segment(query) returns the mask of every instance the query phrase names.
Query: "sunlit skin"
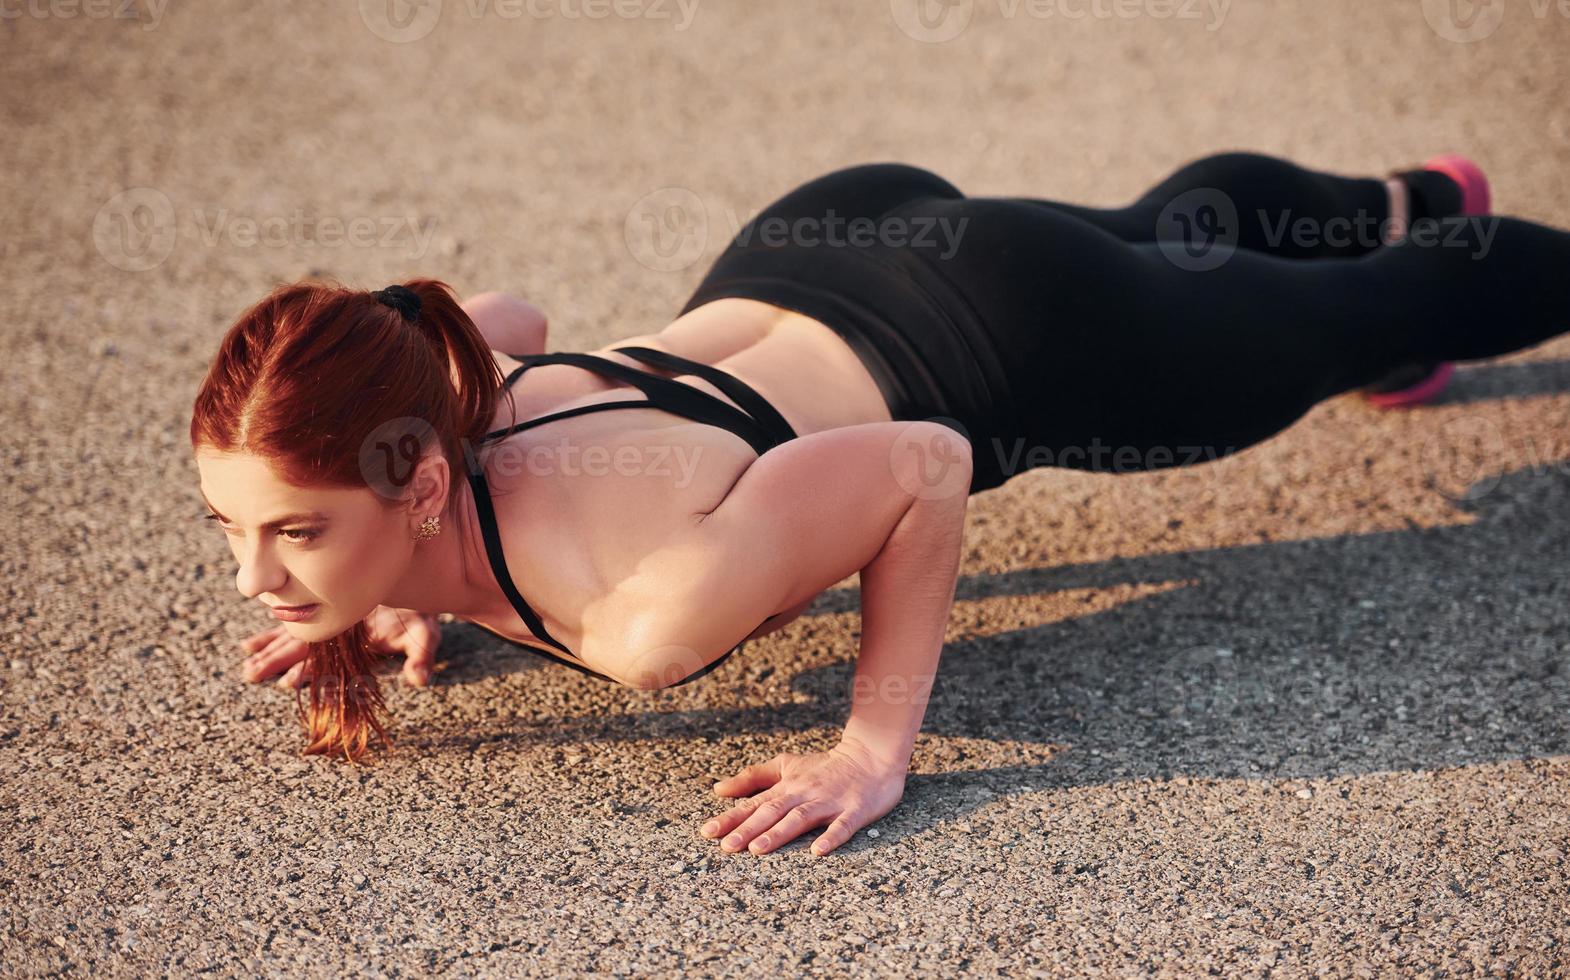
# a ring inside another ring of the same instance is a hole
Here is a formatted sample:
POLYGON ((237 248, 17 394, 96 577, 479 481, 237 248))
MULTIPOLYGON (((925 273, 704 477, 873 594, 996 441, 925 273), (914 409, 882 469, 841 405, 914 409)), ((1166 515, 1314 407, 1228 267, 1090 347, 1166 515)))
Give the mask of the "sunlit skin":
MULTIPOLYGON (((792 533, 791 568, 812 569, 813 592, 782 596, 778 621, 754 631, 755 637, 783 627, 807 609, 817 592, 844 578, 847 553, 861 561, 864 615, 876 611, 876 642, 863 640, 857 678, 882 691, 886 681, 931 676, 953 595, 969 471, 950 468, 952 505, 913 510, 902 537, 891 537, 893 521, 907 504, 902 494, 890 495, 889 438, 909 425, 891 422, 883 399, 855 353, 827 327, 801 315, 734 298, 690 312, 660 333, 619 341, 658 347, 699 360, 723 357, 743 337, 782 336, 765 366, 754 357, 753 370, 778 372, 775 387, 797 412, 799 438, 785 457, 812 451, 817 457, 787 473, 775 472, 747 502, 737 499, 709 523, 712 543, 755 541, 759 528, 787 526, 782 506, 801 524, 845 482, 821 483, 810 474, 839 465, 843 457, 808 448, 815 434, 856 426, 862 482, 876 471, 886 485, 854 509, 840 492, 833 534, 792 533), (810 394, 785 387, 807 365, 835 382, 810 394), (877 555, 889 557, 881 577, 868 578, 877 555), (920 569, 920 582, 904 569, 920 569)), ((452 485, 445 463, 435 456, 421 462, 410 500, 390 509, 369 490, 291 488, 254 457, 198 454, 203 492, 222 516, 239 569, 235 584, 246 597, 275 604, 322 603, 312 621, 285 624, 246 639, 248 680, 285 672, 280 684, 300 684, 305 641, 334 636, 360 619, 416 621, 386 644, 386 652, 406 652, 405 677, 420 685, 434 664, 436 609, 483 624, 506 621, 512 608, 491 575, 465 480, 452 485), (294 510, 323 510, 330 520, 261 531, 263 523, 294 510), (443 534, 424 542, 416 538, 423 519, 442 513, 443 534), (321 536, 296 544, 294 530, 314 531, 320 522, 321 536)), ((826 855, 892 810, 903 796, 913 740, 927 701, 918 683, 909 692, 857 699, 839 743, 822 752, 783 752, 715 784, 712 791, 732 805, 696 829, 724 851, 766 855, 807 833, 813 855, 826 855)), ((494 352, 538 353, 546 347, 544 316, 531 303, 505 294, 487 292, 462 304, 494 352)), ((531 386, 525 418, 595 389, 598 382, 585 372, 560 372, 531 386)), ((604 618, 603 664, 621 666, 634 684, 638 636, 609 627, 635 619, 604 618)), ((699 581, 713 563, 698 560, 664 569, 674 581, 699 581)), ((526 512, 541 526, 564 523, 544 493, 526 512)), ((700 617, 682 628, 721 628, 700 617)), ((585 656, 595 635, 584 631, 585 656)), ((618 611, 631 618, 641 606, 618 611)))
MULTIPOLYGON (((370 488, 301 488, 285 483, 265 461, 249 454, 203 450, 195 458, 210 521, 226 537, 237 564, 236 588, 242 595, 268 607, 320 604, 309 621, 283 623, 265 635, 272 642, 287 636, 303 644, 337 636, 381 607, 408 610, 445 609, 464 616, 485 609, 482 590, 464 579, 460 551, 478 543, 465 537, 463 522, 445 518, 441 534, 421 540, 418 527, 431 514, 441 515, 450 487, 446 460, 431 454, 417 466, 407 501, 387 501, 370 488), (279 523, 278 518, 297 514, 301 517, 279 523)), ((405 676, 412 684, 427 682, 432 651, 405 663, 405 676)))

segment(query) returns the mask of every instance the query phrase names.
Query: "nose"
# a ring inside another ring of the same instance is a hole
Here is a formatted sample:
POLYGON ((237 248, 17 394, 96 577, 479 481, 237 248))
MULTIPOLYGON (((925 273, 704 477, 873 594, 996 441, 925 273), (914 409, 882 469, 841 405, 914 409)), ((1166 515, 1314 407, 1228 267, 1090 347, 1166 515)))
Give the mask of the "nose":
POLYGON ((237 549, 239 564, 236 580, 237 590, 248 599, 254 599, 265 593, 280 593, 288 578, 282 566, 267 553, 267 549, 253 546, 248 553, 237 549))

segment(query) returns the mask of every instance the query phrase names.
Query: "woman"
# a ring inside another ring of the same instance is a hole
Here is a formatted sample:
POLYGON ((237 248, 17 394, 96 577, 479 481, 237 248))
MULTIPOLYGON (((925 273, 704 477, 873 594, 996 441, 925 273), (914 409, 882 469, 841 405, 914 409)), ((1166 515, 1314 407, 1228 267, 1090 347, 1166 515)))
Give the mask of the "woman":
POLYGON ((246 640, 250 678, 311 679, 307 751, 362 756, 383 706, 373 673, 378 657, 402 651, 410 683, 428 682, 441 610, 588 672, 646 690, 687 682, 712 670, 746 640, 787 625, 823 590, 859 572, 863 623, 852 708, 841 742, 827 753, 781 754, 715 786, 740 802, 700 831, 762 854, 826 823, 812 850, 826 854, 899 802, 953 599, 967 497, 1042 464, 1120 472, 1194 464, 1226 456, 1280 431, 1326 397, 1354 389, 1381 406, 1423 402, 1442 388, 1450 362, 1508 354, 1564 331, 1570 234, 1514 218, 1488 218, 1488 185, 1474 164, 1452 155, 1382 178, 1337 177, 1257 154, 1225 153, 1188 164, 1125 209, 1093 209, 1028 198, 969 198, 932 172, 890 163, 850 167, 813 180, 773 203, 737 234, 672 324, 590 354, 544 353, 544 318, 527 303, 490 293, 460 307, 443 284, 424 279, 370 293, 305 283, 280 288, 245 313, 227 335, 196 401, 191 433, 204 492, 241 563, 236 585, 287 623, 246 640))

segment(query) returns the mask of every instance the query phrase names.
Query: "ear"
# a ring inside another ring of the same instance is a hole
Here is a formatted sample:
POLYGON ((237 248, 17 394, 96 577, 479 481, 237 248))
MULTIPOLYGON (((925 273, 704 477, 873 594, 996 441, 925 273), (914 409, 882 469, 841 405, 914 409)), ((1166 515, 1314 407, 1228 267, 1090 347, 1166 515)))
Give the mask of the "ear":
POLYGON ((413 522, 416 526, 428 516, 442 513, 446 507, 450 485, 450 469, 446 460, 440 453, 427 453, 417 465, 412 475, 409 486, 411 495, 407 500, 406 506, 413 522))

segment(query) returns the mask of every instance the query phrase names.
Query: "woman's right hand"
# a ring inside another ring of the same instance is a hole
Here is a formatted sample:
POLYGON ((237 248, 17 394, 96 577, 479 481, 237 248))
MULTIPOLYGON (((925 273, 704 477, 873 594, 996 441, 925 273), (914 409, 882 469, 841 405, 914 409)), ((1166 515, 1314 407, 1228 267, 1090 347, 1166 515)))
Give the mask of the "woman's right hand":
MULTIPOLYGON (((440 642, 440 626, 436 615, 407 609, 378 606, 364 620, 372 649, 388 655, 401 652, 406 656, 402 675, 411 686, 427 686, 434 668, 435 652, 440 642)), ((243 661, 242 669, 246 682, 257 683, 276 677, 278 687, 298 688, 303 675, 308 648, 307 643, 290 635, 282 623, 242 640, 241 647, 250 655, 243 661)))

